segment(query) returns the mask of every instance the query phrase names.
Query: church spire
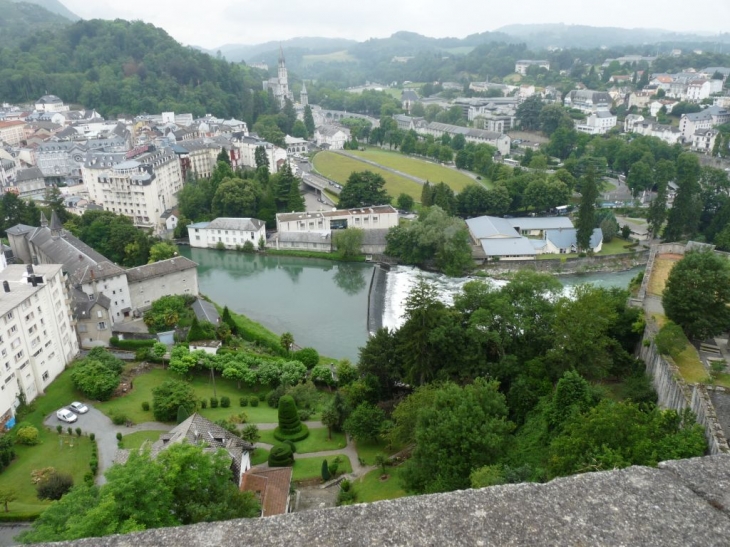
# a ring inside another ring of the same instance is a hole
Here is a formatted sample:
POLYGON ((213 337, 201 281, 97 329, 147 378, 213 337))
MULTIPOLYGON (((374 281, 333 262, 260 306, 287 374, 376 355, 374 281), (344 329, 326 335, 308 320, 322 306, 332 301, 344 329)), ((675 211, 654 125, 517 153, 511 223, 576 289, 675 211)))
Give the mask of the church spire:
POLYGON ((284 54, 283 53, 283 49, 281 43, 280 44, 280 50, 279 57, 278 61, 280 65, 284 64, 285 62, 284 54))
POLYGON ((60 237, 63 226, 55 210, 53 210, 51 216, 51 221, 50 226, 52 237, 60 237))
POLYGON ((43 229, 44 228, 48 227, 48 222, 46 217, 43 211, 41 211, 40 216, 40 225, 43 229))

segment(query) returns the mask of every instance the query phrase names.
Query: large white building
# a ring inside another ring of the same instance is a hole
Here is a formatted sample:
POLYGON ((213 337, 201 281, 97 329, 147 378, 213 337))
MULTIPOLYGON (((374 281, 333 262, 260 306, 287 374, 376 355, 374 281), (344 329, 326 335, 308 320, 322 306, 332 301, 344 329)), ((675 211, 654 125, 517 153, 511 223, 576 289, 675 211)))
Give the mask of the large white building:
POLYGON ((53 113, 54 112, 69 112, 69 106, 65 105, 61 99, 54 95, 45 95, 36 101, 35 106, 36 111, 53 113))
POLYGON ((13 425, 15 410, 20 403, 20 394, 24 395, 26 402, 32 402, 56 378, 75 357, 78 352, 78 345, 73 326, 62 269, 61 265, 10 265, 0 273, 0 381, 0 427, 13 425))
POLYGON ((548 70, 550 69, 550 65, 549 61, 545 60, 518 60, 515 64, 515 72, 522 75, 526 75, 529 67, 534 66, 548 70))
POLYGON ((617 116, 613 114, 608 110, 603 110, 601 111, 593 112, 587 116, 586 120, 580 123, 576 122, 575 127, 577 131, 593 135, 604 134, 616 126, 617 122, 617 116))
POLYGON ((231 218, 221 217, 209 222, 204 222, 188 225, 188 233, 191 247, 206 248, 214 248, 221 244, 228 249, 234 249, 242 247, 248 241, 258 249, 260 239, 266 240, 266 232, 264 220, 249 218, 231 218))
POLYGON ((708 129, 725 123, 730 122, 730 110, 717 106, 710 106, 696 113, 683 114, 680 119, 679 128, 684 142, 692 142, 695 132, 700 129, 708 129))
POLYGON ((256 166, 255 155, 258 148, 263 147, 267 157, 269 165, 269 170, 271 174, 277 173, 284 163, 286 163, 288 158, 287 151, 263 140, 252 136, 242 136, 233 141, 233 146, 238 150, 240 158, 240 165, 255 168, 256 166))
POLYGON ((345 144, 350 138, 351 133, 349 129, 343 126, 332 124, 325 124, 315 129, 314 138, 316 145, 320 147, 325 147, 331 150, 343 150, 345 144))
POLYGON ((180 161, 177 154, 170 148, 155 149, 152 145, 128 152, 126 161, 112 165, 109 169, 100 170, 85 166, 83 170, 83 179, 89 191, 90 200, 106 210, 127 216, 134 222, 135 226, 154 229, 157 233, 164 230, 162 215, 167 210, 177 205, 177 194, 182 189, 183 179, 180 161))
POLYGON ((610 110, 613 100, 609 93, 590 90, 572 90, 566 96, 564 100, 564 106, 571 108, 575 108, 588 113, 604 110, 610 110))

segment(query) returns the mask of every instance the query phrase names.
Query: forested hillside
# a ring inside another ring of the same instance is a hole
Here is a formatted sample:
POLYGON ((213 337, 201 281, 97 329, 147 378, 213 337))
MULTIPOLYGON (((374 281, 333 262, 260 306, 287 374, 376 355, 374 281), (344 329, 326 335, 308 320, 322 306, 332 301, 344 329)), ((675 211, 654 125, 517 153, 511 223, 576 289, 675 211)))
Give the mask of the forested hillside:
POLYGON ((69 10, 63 3, 58 0, 10 0, 16 3, 22 2, 39 6, 50 12, 60 16, 72 22, 82 19, 77 15, 69 10))
POLYGON ((246 67, 226 62, 179 44, 163 30, 142 22, 92 20, 78 22, 55 32, 39 32, 21 41, 17 47, 0 49, 0 97, 9 102, 33 101, 45 93, 54 93, 65 101, 96 109, 105 116, 114 116, 120 113, 158 112, 163 111, 191 112, 198 117, 207 113, 222 117, 235 117, 252 123, 260 112, 266 108, 265 101, 256 101, 251 91, 262 90, 261 77, 246 67))
POLYGON ((0 47, 9 47, 15 45, 21 40, 40 30, 58 29, 71 24, 69 20, 34 4, 25 2, 17 3, 7 0, 0 0, 0 47))

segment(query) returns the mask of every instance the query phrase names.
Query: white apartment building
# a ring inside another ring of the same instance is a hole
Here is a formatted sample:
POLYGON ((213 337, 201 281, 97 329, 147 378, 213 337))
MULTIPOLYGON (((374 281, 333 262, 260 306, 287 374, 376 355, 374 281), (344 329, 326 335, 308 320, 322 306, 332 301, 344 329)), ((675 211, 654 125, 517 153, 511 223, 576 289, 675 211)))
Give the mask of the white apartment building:
POLYGON ((588 113, 604 110, 610 110, 613 100, 609 93, 590 90, 572 90, 566 96, 564 100, 564 106, 571 108, 575 108, 588 113))
POLYGON ((698 129, 708 129, 726 123, 730 121, 730 110, 717 106, 712 106, 695 113, 683 114, 680 119, 679 128, 684 142, 691 142, 695 133, 698 129))
MULTIPOLYGON (((93 176, 83 176, 88 188, 91 200, 106 210, 127 216, 139 227, 151 228, 157 231, 164 230, 162 216, 165 211, 177 205, 177 193, 182 189, 183 179, 179 157, 170 148, 156 149, 152 147, 144 147, 150 150, 115 165, 93 176)), ((126 155, 131 155, 135 150, 126 155)))
POLYGON ((69 111, 69 106, 65 105, 61 99, 54 95, 43 95, 35 104, 35 110, 42 112, 65 112, 69 111))
POLYGON ((692 150, 708 154, 712 152, 714 148, 717 136, 719 135, 719 131, 715 129, 698 129, 693 136, 692 145, 692 150))
POLYGON ((33 401, 64 369, 74 358, 78 352, 78 345, 74 329, 61 265, 38 265, 34 266, 10 265, 0 273, 0 366, 0 426, 13 424, 15 410, 20 403, 19 395, 23 393, 27 402, 33 401))
POLYGON ((277 173, 283 164, 286 163, 288 158, 286 150, 258 138, 249 136, 243 136, 231 142, 235 148, 240 151, 240 165, 248 167, 256 167, 255 155, 257 148, 263 147, 266 153, 269 164, 269 170, 271 174, 277 173))
POLYGON ((398 225, 398 211, 390 205, 379 205, 369 207, 339 210, 293 213, 277 213, 277 230, 280 234, 287 232, 306 232, 310 231, 321 232, 352 227, 366 230, 373 229, 389 229, 398 225))
POLYGON ((343 150, 345 144, 350 138, 350 130, 345 127, 333 124, 325 124, 315 129, 314 138, 316 144, 320 147, 326 146, 329 150, 343 150))
POLYGON ((26 123, 22 121, 0 121, 0 142, 3 142, 11 146, 18 146, 25 138, 25 129, 26 123))
POLYGON ((204 248, 216 248, 220 242, 228 249, 234 249, 242 246, 247 242, 251 242, 257 249, 261 238, 266 239, 265 222, 259 219, 247 218, 240 218, 220 217, 210 222, 202 222, 188 225, 188 233, 191 247, 204 248))
POLYGON ((549 61, 545 60, 518 60, 515 64, 515 72, 524 76, 527 74, 527 71, 530 66, 537 66, 540 68, 550 69, 550 65, 549 61))
POLYGON ((577 131, 593 135, 604 134, 617 125, 617 116, 612 114, 607 110, 595 112, 587 116, 585 122, 574 124, 577 131))

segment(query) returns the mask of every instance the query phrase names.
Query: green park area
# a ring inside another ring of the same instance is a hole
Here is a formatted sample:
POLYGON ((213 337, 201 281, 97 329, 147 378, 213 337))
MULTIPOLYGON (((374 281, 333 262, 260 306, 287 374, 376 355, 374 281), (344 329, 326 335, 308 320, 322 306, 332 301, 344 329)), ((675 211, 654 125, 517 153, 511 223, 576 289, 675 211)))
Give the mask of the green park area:
POLYGON ((374 148, 369 148, 364 151, 351 151, 352 154, 377 163, 383 166, 388 167, 431 182, 432 184, 442 182, 446 183, 454 192, 459 193, 469 184, 473 184, 475 180, 465 174, 432 161, 428 161, 385 150, 374 148))
POLYGON ((313 164, 316 170, 324 176, 341 184, 346 184, 348 179, 352 172, 369 170, 382 176, 386 182, 385 189, 391 197, 395 198, 402 193, 409 195, 416 201, 420 201, 422 186, 416 182, 390 172, 384 169, 380 169, 355 159, 332 152, 320 152, 313 158, 313 164))
POLYGON ((403 497, 407 495, 403 487, 400 477, 401 467, 387 467, 385 476, 380 468, 373 470, 356 480, 353 485, 356 495, 357 502, 362 503, 366 503, 403 497))
MULTIPOLYGON (((297 454, 303 454, 315 452, 344 449, 347 444, 344 433, 340 432, 333 432, 330 440, 327 428, 311 428, 309 436, 303 440, 296 443, 297 454)), ((260 442, 272 445, 278 443, 274 436, 273 430, 264 430, 260 432, 260 442)))
MULTIPOLYGON (((631 244, 625 240, 618 238, 614 238, 612 241, 603 243, 601 251, 595 254, 594 256, 607 256, 631 253, 631 249, 626 246, 631 244)), ((570 253, 566 254, 562 254, 558 255, 554 254, 545 254, 537 255, 537 260, 550 260, 572 258, 576 258, 580 255, 577 253, 570 253)))
MULTIPOLYGON (((322 464, 323 458, 319 457, 315 457, 305 458, 295 457, 292 478, 295 481, 300 481, 320 478, 322 471, 322 464)), ((341 461, 338 468, 338 474, 347 473, 352 473, 352 468, 351 463, 348 457, 344 454, 333 454, 327 458, 329 462, 336 457, 340 457, 341 461)))

